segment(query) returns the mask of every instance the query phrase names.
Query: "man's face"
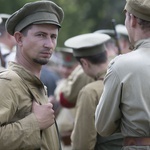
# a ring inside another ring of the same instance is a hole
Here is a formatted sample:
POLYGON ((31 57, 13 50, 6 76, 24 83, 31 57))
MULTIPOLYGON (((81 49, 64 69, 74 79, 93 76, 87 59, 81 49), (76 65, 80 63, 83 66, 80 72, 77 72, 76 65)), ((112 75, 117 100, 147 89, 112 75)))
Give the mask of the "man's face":
POLYGON ((22 38, 22 46, 20 54, 21 52, 22 57, 27 60, 27 61, 33 63, 31 62, 37 63, 41 65, 47 64, 56 46, 57 42, 58 32, 58 28, 56 25, 48 24, 42 24, 40 25, 32 25, 32 26, 28 31, 26 36, 25 34, 22 38))

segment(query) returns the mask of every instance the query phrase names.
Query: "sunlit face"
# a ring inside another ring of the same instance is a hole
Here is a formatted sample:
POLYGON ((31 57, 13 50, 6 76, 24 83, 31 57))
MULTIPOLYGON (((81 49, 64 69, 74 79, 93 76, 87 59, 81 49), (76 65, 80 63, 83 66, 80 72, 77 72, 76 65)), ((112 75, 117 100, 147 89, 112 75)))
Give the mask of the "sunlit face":
POLYGON ((23 35, 22 40, 22 44, 21 53, 22 57, 27 60, 27 61, 33 63, 31 62, 37 63, 42 65, 47 64, 56 46, 57 42, 58 32, 58 28, 56 25, 48 24, 42 24, 40 25, 32 25, 32 27, 28 29, 27 35, 23 35))

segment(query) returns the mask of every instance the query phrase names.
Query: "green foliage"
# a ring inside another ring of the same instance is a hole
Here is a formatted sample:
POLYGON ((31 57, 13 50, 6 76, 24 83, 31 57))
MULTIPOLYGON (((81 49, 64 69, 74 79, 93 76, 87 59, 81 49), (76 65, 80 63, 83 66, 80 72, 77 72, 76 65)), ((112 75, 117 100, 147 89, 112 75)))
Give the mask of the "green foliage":
POLYGON ((37 0, 0 0, 0 13, 6 13, 10 14, 17 10, 25 4, 25 3, 35 1, 37 0))
MULTIPOLYGON (((53 1, 63 8, 65 15, 64 21, 62 25, 62 27, 59 33, 58 44, 58 46, 64 46, 63 44, 65 40, 73 36, 84 33, 92 32, 96 30, 101 29, 112 28, 112 24, 111 21, 114 17, 117 23, 124 23, 124 15, 123 10, 125 2, 125 0, 51 0, 53 1)), ((37 0, 0 0, 0 13, 12 13, 21 7, 28 2, 35 1, 37 0)))

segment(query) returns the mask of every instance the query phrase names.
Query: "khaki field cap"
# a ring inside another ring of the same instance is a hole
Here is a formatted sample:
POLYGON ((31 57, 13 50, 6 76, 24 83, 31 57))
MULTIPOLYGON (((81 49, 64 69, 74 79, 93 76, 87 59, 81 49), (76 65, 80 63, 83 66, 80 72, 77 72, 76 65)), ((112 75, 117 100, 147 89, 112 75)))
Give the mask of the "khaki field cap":
POLYGON ((45 23, 57 25, 59 27, 61 27, 60 23, 61 24, 62 22, 64 17, 64 13, 62 9, 63 8, 61 8, 53 2, 51 1, 35 1, 37 2, 33 2, 25 4, 23 7, 11 15, 11 17, 7 20, 6 24, 6 28, 9 34, 13 35, 15 31, 20 31, 24 28, 31 24, 43 24, 45 23))
POLYGON ((105 51, 104 47, 103 46, 104 43, 110 39, 112 38, 109 35, 105 34, 91 33, 87 33, 89 34, 84 34, 73 37, 65 41, 65 46, 72 48, 73 48, 73 53, 75 57, 88 56, 90 56, 95 55, 104 51, 105 51))
POLYGON ((124 9, 128 11, 128 12, 141 19, 148 21, 150 21, 150 0, 126 0, 126 4, 124 9))

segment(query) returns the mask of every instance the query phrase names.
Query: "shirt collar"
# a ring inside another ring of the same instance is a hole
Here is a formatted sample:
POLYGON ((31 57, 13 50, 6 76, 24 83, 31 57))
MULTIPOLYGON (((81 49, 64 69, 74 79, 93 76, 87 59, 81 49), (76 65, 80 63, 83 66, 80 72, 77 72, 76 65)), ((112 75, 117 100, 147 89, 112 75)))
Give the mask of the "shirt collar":
POLYGON ((39 78, 38 78, 32 73, 26 69, 22 66, 14 62, 9 62, 8 65, 8 69, 10 69, 14 71, 20 76, 24 79, 22 80, 24 80, 30 84, 33 84, 37 86, 42 85, 43 87, 43 85, 39 78))
POLYGON ((103 72, 101 73, 97 73, 97 74, 94 79, 97 81, 98 80, 103 80, 106 73, 107 72, 103 72))
POLYGON ((134 50, 135 50, 142 46, 144 48, 149 48, 150 42, 150 38, 146 39, 144 39, 140 40, 135 43, 133 51, 134 50))

